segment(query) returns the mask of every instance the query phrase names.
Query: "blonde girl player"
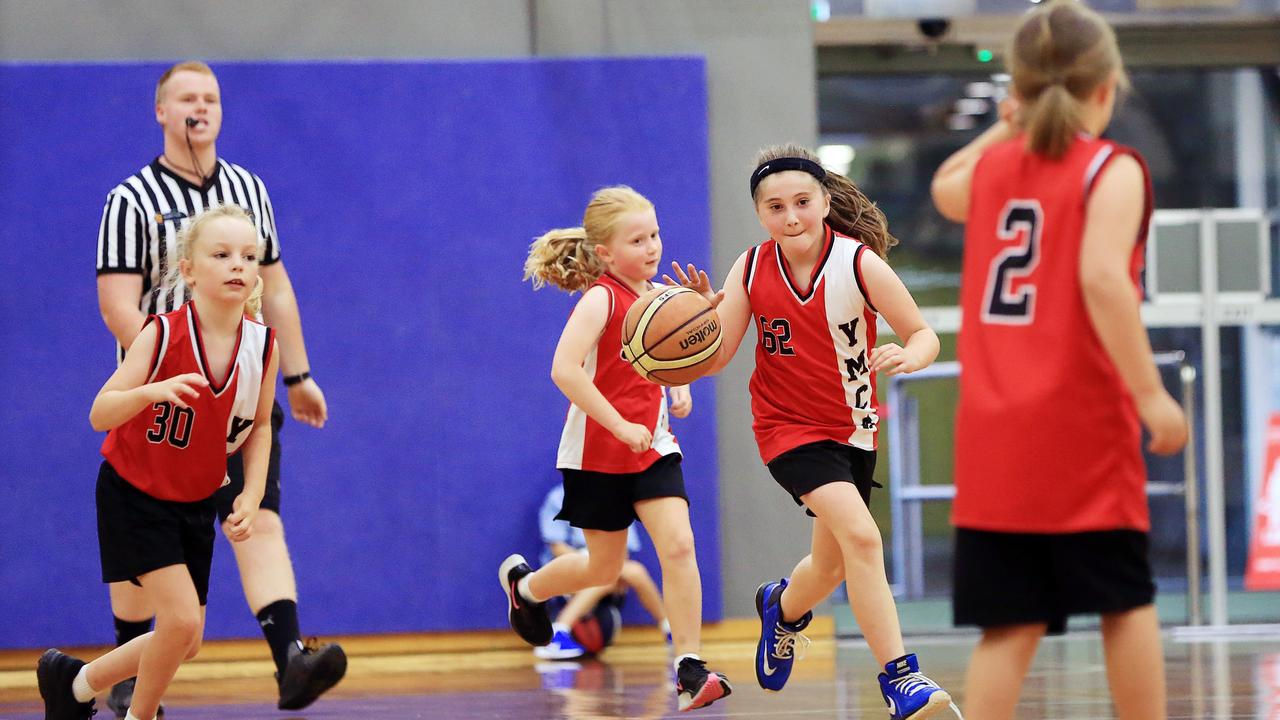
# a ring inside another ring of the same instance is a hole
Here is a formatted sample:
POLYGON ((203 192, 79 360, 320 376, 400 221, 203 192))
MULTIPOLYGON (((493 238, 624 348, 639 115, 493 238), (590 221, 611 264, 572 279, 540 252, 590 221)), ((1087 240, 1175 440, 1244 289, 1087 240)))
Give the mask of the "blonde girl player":
MULTIPOLYGON (((758 329, 755 370, 750 381, 754 432, 762 459, 777 482, 814 518, 811 553, 798 563, 790 577, 760 585, 755 599, 762 626, 756 660, 757 681, 765 690, 780 691, 786 683, 813 608, 845 581, 854 615, 879 666, 882 695, 893 718, 925 718, 952 704, 948 693, 920 672, 916 656, 906 652, 884 565, 881 535, 868 508, 876 455, 875 373, 894 375, 918 371, 933 362, 940 345, 902 282, 883 259, 894 243, 882 212, 846 177, 826 171, 809 150, 788 144, 763 150, 749 183, 758 218, 771 238, 743 253, 728 272, 719 309, 724 347, 713 373, 729 363, 752 320, 758 329), (876 346, 876 316, 882 315, 903 343, 876 346)), ((708 284, 674 266, 678 279, 714 299, 708 284)))
POLYGON ((89 415, 94 429, 108 431, 96 490, 99 542, 104 582, 130 581, 140 586, 156 610, 156 628, 87 664, 51 648, 40 659, 36 673, 47 720, 91 718, 95 695, 135 675, 137 683, 126 719, 152 720, 179 665, 196 654, 201 644, 217 514, 212 496, 225 481, 227 456, 243 446, 246 482, 223 529, 235 543, 249 538, 263 493, 271 440, 270 421, 278 362, 274 331, 245 316, 255 312, 261 289, 258 261, 261 250, 255 226, 243 210, 230 204, 202 214, 187 227, 179 243, 179 271, 194 296, 174 312, 150 316, 123 361, 98 393, 89 415))
POLYGON ((1140 427, 1149 429, 1153 453, 1174 453, 1187 442, 1187 419, 1162 385, 1140 315, 1138 275, 1153 198, 1145 165, 1137 151, 1101 138, 1126 79, 1113 32, 1097 14, 1079 2, 1051 2, 1037 8, 1020 22, 1006 56, 1012 77, 1012 98, 998 123, 943 163, 932 182, 935 204, 945 217, 966 223, 961 297, 960 400, 957 418, 954 521, 956 532, 954 611, 956 624, 978 625, 983 631, 968 670, 965 699, 972 716, 996 720, 1013 717, 1023 680, 1043 635, 1064 632, 1068 614, 1100 612, 1108 678, 1118 718, 1164 718, 1166 690, 1147 539, 1149 523, 1140 427))
MULTIPOLYGON (((532 244, 524 272, 537 288, 547 283, 569 292, 584 292, 562 333, 554 355, 551 377, 571 402, 556 461, 564 476, 564 504, 558 517, 583 530, 588 553, 561 554, 535 572, 519 554, 504 560, 498 574, 508 601, 510 624, 531 646, 546 646, 554 637, 545 604, 546 599, 617 582, 627 557, 627 529, 637 517, 647 528, 661 564, 666 607, 673 640, 678 706, 681 711, 706 706, 732 692, 725 676, 708 670, 699 655, 702 596, 679 448, 669 428, 667 400, 662 388, 643 379, 621 358, 621 326, 630 304, 651 287, 661 259, 662 243, 653 204, 628 186, 597 190, 585 210, 582 227, 549 231, 532 244)), ((690 413, 692 403, 688 388, 674 388, 670 412, 680 418, 690 413)))

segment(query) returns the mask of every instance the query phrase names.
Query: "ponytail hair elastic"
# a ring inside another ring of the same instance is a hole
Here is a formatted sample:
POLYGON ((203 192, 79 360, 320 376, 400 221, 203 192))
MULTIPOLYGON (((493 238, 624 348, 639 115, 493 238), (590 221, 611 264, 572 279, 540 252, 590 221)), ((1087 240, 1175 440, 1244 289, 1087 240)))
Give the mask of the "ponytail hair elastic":
POLYGON ((826 172, 820 164, 809 159, 798 157, 785 157, 764 161, 752 174, 750 181, 750 189, 753 200, 758 186, 766 176, 779 172, 795 170, 806 172, 821 182, 826 178, 826 172))

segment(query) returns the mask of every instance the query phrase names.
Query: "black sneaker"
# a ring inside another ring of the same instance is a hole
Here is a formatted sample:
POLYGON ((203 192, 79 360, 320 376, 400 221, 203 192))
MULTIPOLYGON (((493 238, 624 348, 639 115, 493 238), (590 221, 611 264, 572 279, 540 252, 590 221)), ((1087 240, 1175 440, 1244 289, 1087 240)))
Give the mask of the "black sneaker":
POLYGON ((37 668, 37 674, 39 690, 45 706, 45 720, 80 720, 90 718, 95 714, 94 699, 84 704, 76 701, 72 689, 73 682, 85 662, 60 652, 55 649, 47 649, 40 659, 37 668))
POLYGON ((708 671, 703 660, 687 657, 681 660, 678 666, 676 688, 679 711, 687 711, 707 706, 718 700, 731 694, 732 689, 726 677, 717 673, 708 671))
POLYGON ((532 646, 539 647, 548 645, 553 640, 553 628, 545 603, 532 603, 525 600, 518 592, 517 583, 524 577, 532 573, 532 569, 521 555, 513 554, 504 560, 499 569, 499 577, 508 601, 508 615, 511 626, 520 637, 532 646))
MULTIPOLYGON (((106 702, 108 709, 112 711, 117 720, 124 720, 131 704, 137 678, 131 678, 117 684, 111 689, 106 702)), ((164 708, 161 704, 157 710, 157 717, 164 716, 164 708)))
POLYGON ((318 645, 311 639, 304 647, 298 648, 296 644, 289 649, 289 658, 282 677, 277 673, 280 694, 277 708, 283 710, 297 710, 307 707, 325 692, 334 686, 344 677, 347 666, 347 659, 341 647, 333 643, 318 645))

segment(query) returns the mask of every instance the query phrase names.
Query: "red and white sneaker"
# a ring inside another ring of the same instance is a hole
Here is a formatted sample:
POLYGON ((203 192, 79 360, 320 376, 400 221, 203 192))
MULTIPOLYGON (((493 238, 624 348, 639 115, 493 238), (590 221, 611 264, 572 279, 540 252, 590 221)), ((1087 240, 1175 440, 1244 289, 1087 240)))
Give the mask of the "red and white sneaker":
POLYGON ((678 663, 676 688, 679 711, 686 711, 708 706, 718 700, 731 694, 732 689, 727 678, 718 673, 707 671, 705 661, 691 657, 685 657, 678 663))

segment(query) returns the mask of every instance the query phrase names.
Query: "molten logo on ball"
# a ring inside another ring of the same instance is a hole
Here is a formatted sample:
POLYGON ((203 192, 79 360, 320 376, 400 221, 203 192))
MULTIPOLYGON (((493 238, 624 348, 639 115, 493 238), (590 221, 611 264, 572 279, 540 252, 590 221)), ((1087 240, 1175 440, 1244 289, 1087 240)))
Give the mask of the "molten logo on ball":
POLYGON ((682 350, 688 349, 692 346, 703 342, 710 337, 718 339, 719 331, 719 324, 713 320, 692 332, 684 339, 679 343, 682 350))
POLYGON ((702 376, 714 365, 721 344, 720 325, 717 313, 706 298, 691 289, 682 287, 663 287, 652 290, 639 297, 628 310, 622 329, 622 357, 641 375, 652 382, 669 386, 685 385, 702 376))

